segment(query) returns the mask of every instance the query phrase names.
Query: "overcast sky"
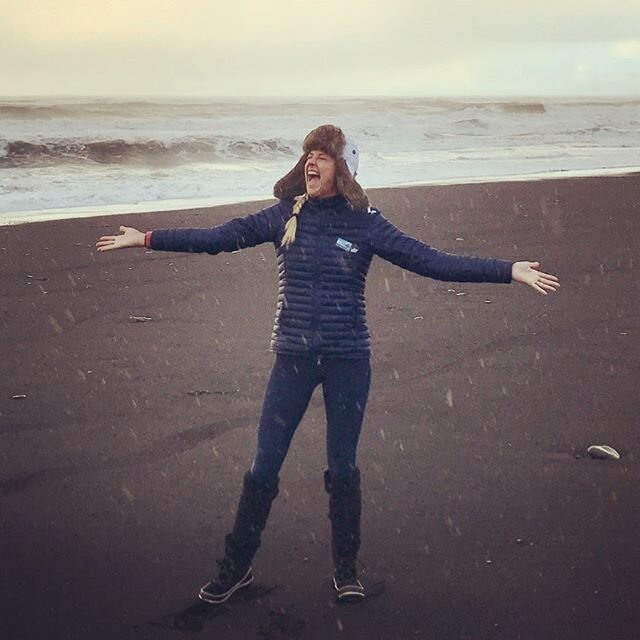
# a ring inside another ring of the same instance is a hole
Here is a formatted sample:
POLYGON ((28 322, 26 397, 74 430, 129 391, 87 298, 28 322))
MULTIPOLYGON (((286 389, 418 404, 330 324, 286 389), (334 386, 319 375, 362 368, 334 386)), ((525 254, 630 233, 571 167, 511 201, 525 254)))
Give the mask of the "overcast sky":
POLYGON ((640 0, 469 0, 465 2, 425 0, 312 0, 299 2, 275 0, 0 0, 0 95, 234 96, 287 95, 307 96, 362 95, 513 96, 640 96, 640 0))

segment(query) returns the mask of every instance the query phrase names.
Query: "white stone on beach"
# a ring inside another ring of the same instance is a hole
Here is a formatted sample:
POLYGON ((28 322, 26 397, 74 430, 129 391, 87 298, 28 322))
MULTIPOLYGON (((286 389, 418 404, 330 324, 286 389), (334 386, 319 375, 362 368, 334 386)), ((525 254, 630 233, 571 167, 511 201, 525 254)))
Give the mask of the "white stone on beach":
POLYGON ((587 448, 587 452, 591 457, 599 459, 603 459, 620 460, 620 454, 613 448, 607 445, 593 445, 587 448))

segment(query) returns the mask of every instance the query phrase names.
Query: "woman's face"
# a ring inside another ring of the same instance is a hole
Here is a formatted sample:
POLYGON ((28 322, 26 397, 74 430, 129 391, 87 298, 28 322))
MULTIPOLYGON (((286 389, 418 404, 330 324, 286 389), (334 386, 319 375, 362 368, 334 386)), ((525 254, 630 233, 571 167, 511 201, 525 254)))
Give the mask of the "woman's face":
POLYGON ((334 158, 328 154, 320 150, 313 150, 308 154, 305 166, 305 180, 307 193, 311 197, 328 197, 337 195, 336 166, 336 162, 334 158))

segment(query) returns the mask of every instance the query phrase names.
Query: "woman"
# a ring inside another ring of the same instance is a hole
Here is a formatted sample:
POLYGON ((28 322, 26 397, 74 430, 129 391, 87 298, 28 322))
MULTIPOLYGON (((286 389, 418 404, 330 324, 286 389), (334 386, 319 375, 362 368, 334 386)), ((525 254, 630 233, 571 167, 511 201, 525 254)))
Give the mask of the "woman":
POLYGON ((467 282, 525 283, 544 296, 560 287, 557 277, 538 271, 538 262, 519 262, 454 255, 442 252, 401 232, 376 209, 369 206, 368 198, 355 179, 359 152, 338 127, 325 124, 306 135, 300 160, 273 188, 277 203, 255 214, 234 219, 210 229, 160 229, 143 233, 131 227, 120 226, 121 235, 102 236, 96 244, 99 251, 142 246, 155 250, 218 253, 272 242, 276 251, 279 279, 278 301, 270 348, 276 355, 264 397, 259 426, 256 456, 245 475, 233 530, 225 536, 225 556, 219 561, 218 575, 200 590, 200 599, 219 604, 253 580, 251 565, 279 485, 279 472, 294 433, 305 412, 316 385, 322 384, 327 420, 327 470, 323 473, 329 504, 337 602, 359 602, 365 594, 357 573, 356 561, 360 543, 361 490, 356 451, 370 385, 370 336, 365 315, 365 279, 374 254, 410 271, 439 280, 467 282))

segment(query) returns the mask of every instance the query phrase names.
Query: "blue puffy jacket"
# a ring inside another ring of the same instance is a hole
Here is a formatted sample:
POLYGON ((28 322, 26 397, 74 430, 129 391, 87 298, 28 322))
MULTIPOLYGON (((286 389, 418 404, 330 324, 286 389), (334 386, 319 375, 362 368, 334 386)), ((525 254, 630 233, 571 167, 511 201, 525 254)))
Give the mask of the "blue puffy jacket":
POLYGON ((511 261, 455 255, 440 251, 400 231, 376 209, 354 210, 341 195, 334 197, 308 200, 299 214, 295 242, 287 247, 280 247, 286 221, 292 216, 292 202, 282 201, 255 214, 230 220, 213 228, 178 229, 155 229, 151 234, 149 246, 155 250, 216 253, 233 251, 267 242, 273 243, 276 251, 279 280, 277 307, 270 347, 273 352, 299 354, 303 353, 350 357, 369 356, 371 349, 370 333, 366 321, 365 280, 374 254, 412 272, 443 281, 511 283, 511 261))

